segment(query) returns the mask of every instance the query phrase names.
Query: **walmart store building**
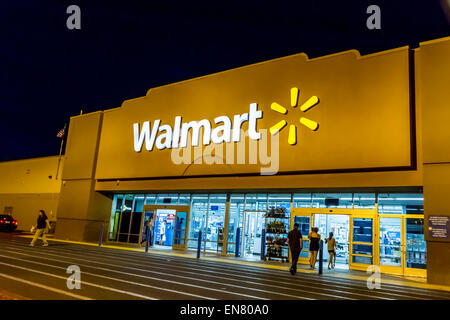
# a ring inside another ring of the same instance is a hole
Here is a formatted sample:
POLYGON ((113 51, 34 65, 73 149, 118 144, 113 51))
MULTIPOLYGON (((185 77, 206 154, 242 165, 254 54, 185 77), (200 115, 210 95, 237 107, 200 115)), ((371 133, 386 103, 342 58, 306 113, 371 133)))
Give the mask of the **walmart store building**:
MULTIPOLYGON (((151 214, 156 216, 155 242, 158 246, 182 250, 196 250, 199 231, 202 235, 202 251, 234 256, 238 250, 240 257, 259 257, 264 240, 261 232, 272 223, 263 216, 270 207, 284 207, 287 213, 286 227, 298 221, 305 236, 313 225, 319 227, 322 236, 334 231, 338 244, 338 263, 352 269, 365 270, 370 264, 379 265, 382 272, 427 277, 429 283, 449 284, 450 246, 448 234, 450 211, 450 127, 450 37, 422 43, 418 48, 403 47, 364 56, 353 50, 313 59, 302 53, 152 89, 143 97, 126 101, 119 108, 71 117, 62 175, 55 201, 48 204, 56 213, 56 237, 64 239, 96 241, 103 223, 105 227, 104 241, 138 244, 145 238, 145 223, 151 214), (276 169, 271 168, 276 150, 280 150, 276 169), (249 132, 247 136, 238 134, 239 129, 249 132), (201 156, 208 151, 213 157, 201 156)), ((13 192, 3 190, 0 205, 8 207, 8 197, 19 203, 13 192)), ((299 260, 308 263, 307 242, 299 260)), ((4 166, 15 167, 16 162, 0 164, 0 172, 4 166)), ((34 206, 46 206, 35 199, 34 206)))

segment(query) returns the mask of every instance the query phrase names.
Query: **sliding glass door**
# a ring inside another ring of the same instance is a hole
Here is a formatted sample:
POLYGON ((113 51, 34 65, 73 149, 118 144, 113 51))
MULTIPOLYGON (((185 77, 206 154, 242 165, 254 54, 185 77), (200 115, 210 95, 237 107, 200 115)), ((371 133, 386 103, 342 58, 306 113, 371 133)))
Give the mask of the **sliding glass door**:
MULTIPOLYGON (((311 227, 314 226, 314 216, 310 210, 306 211, 300 208, 293 208, 291 216, 291 227, 296 223, 300 224, 299 225, 299 230, 301 231, 303 238, 303 247, 299 257, 299 262, 305 264, 309 264, 309 241, 308 236, 311 230, 311 227)), ((289 256, 291 261, 290 253, 289 251, 289 256)))
POLYGON ((374 245, 375 243, 375 214, 359 214, 356 212, 351 215, 350 232, 350 269, 365 270, 371 265, 376 264, 374 245))

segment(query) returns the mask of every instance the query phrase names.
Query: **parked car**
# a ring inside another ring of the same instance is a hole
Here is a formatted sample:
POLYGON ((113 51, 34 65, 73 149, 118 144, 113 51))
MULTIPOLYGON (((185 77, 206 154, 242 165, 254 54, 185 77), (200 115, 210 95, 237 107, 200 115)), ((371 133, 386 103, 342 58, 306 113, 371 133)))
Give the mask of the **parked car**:
POLYGON ((12 231, 16 230, 18 225, 18 221, 11 216, 9 215, 0 215, 0 230, 12 231))

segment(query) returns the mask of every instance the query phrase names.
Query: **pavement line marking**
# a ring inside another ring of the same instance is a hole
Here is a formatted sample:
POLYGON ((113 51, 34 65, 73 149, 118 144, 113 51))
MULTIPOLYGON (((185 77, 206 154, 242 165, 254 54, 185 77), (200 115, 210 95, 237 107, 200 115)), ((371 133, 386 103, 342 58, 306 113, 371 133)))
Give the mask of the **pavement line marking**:
MULTIPOLYGON (((158 274, 167 275, 167 273, 145 270, 147 269, 136 268, 123 265, 112 264, 103 262, 95 261, 89 261, 89 262, 97 264, 109 265, 127 269, 131 269, 140 271, 148 273, 154 273, 158 274)), ((92 268, 101 269, 113 272, 126 274, 138 277, 142 277, 152 279, 156 279, 160 281, 166 281, 165 279, 155 278, 136 274, 132 274, 121 271, 104 268, 94 266, 84 265, 92 268)), ((192 279, 196 281, 208 282, 212 283, 232 286, 236 286, 232 284, 221 283, 214 281, 195 278, 186 277, 177 275, 171 275, 174 277, 178 277, 192 279)), ((334 295, 323 293, 319 293, 307 291, 314 294, 340 298, 352 300, 351 298, 334 295)), ((268 285, 266 286, 270 286, 287 290, 300 291, 306 292, 304 290, 300 290, 296 289, 283 287, 272 285, 268 285)), ((237 279, 233 279, 226 277, 205 275, 208 277, 212 277, 230 280, 235 281, 240 281, 237 279)), ((292 297, 306 299, 310 298, 297 296, 274 292, 274 294, 279 295, 286 295, 292 297)), ((222 292, 233 294, 248 296, 249 295, 227 291, 219 290, 222 292)), ((36 256, 20 253, 14 251, 4 250, 13 253, 29 256, 36 257, 36 256)), ((64 256, 69 259, 76 260, 86 261, 88 260, 77 258, 64 256)), ((63 262, 65 261, 54 259, 41 257, 37 257, 38 258, 63 262)), ((197 272, 181 271, 179 272, 194 274, 198 274, 198 269, 197 272)), ((243 281, 258 285, 265 285, 260 283, 248 281, 243 281)), ((206 287, 200 287, 200 288, 217 291, 219 289, 213 289, 206 287)), ((260 291, 260 289, 245 287, 241 288, 248 288, 246 289, 260 291)), ((44 254, 49 255, 61 257, 61 255, 54 254, 48 253, 44 254)), ((153 265, 150 267, 165 270, 163 267, 157 267, 153 265)), ((65 254, 74 256, 76 254, 63 253, 65 254)), ((194 268, 184 268, 186 269, 195 270, 194 268)), ((253 297, 259 299, 263 299, 260 297, 253 297)), ((346 293, 351 294, 350 291, 346 293)), ((157 264, 158 266, 161 264, 157 264)), ((272 292, 266 291, 270 293, 272 292)), ((240 288, 242 287, 238 286, 240 288)))
MULTIPOLYGON (((207 300, 216 300, 218 299, 203 296, 187 292, 174 290, 150 285, 131 281, 115 278, 109 277, 94 273, 83 271, 83 273, 93 276, 127 283, 140 286, 151 288, 159 290, 171 292, 183 295, 186 295, 207 300)), ((207 288, 191 284, 187 284, 180 282, 160 279, 156 278, 146 277, 147 278, 171 283, 180 284, 188 286, 193 287, 226 293, 230 293, 230 292, 222 290, 211 288, 207 288)), ((30 263, 38 264, 55 268, 60 269, 65 269, 65 268, 49 264, 17 258, 9 256, 0 255, 0 256, 5 257, 11 259, 23 261, 30 263)), ((36 258, 44 258, 42 259, 57 261, 65 263, 66 261, 48 258, 39 257, 33 255, 15 252, 14 251, 4 250, 5 251, 36 258)), ((122 272, 110 269, 97 267, 95 266, 83 265, 95 269, 102 269, 108 271, 121 273, 133 276, 138 276, 131 273, 122 272)), ((262 299, 264 298, 237 293, 232 293, 234 294, 248 297, 258 299, 262 299)), ((87 261, 83 259, 70 258, 68 259, 87 261)), ((82 263, 78 265, 83 266, 82 263)))
MULTIPOLYGON (((269 284, 265 284, 249 281, 242 281, 245 282, 250 283, 258 285, 265 285, 273 287, 296 291, 307 292, 318 295, 324 296, 328 296, 337 298, 341 298, 351 300, 355 300, 353 298, 325 293, 301 290, 287 287, 283 287, 269 284)), ((373 299, 376 298, 387 300, 394 300, 394 299, 361 293, 355 293, 347 291, 340 290, 328 288, 315 288, 321 290, 340 292, 350 295, 363 296, 368 297, 373 299)), ((153 272, 145 269, 135 268, 127 266, 114 264, 114 266, 129 269, 138 270, 144 272, 158 273, 166 275, 168 273, 153 272)), ((268 279, 264 279, 264 281, 289 284, 299 287, 308 287, 314 288, 313 286, 304 285, 296 283, 282 282, 268 279)), ((235 281, 239 281, 239 279, 232 279, 227 277, 211 275, 207 275, 205 276, 218 278, 235 281)), ((408 297, 413 297, 408 295, 402 294, 388 293, 391 295, 403 296, 408 297)), ((61 257, 61 254, 53 254, 47 252, 46 255, 61 257)), ((160 269, 165 269, 162 267, 154 267, 155 264, 159 266, 160 264, 156 262, 150 267, 160 269)), ((89 261, 98 264, 113 265, 109 263, 89 261)), ((86 261, 85 259, 67 257, 70 259, 86 261)), ((62 253, 66 255, 78 256, 79 255, 68 253, 62 253)), ((240 275, 238 276, 240 277, 253 279, 254 278, 246 276, 240 275)), ((182 267, 182 268, 190 270, 197 270, 194 268, 182 267)), ((186 273, 195 274, 195 272, 185 271, 179 271, 186 273)), ((22 253, 6 250, 4 250, 13 253, 20 254, 22 253)), ((49 260, 62 261, 58 260, 49 258, 43 258, 49 260)), ((37 257, 35 256, 26 254, 22 254, 28 256, 37 257)), ((209 281, 207 280, 195 279, 201 281, 209 281)), ((97 258, 97 259, 106 260, 103 258, 97 258)), ((344 289, 351 289, 353 288, 348 288, 344 287, 344 289)), ((181 276, 173 275, 176 277, 180 277, 181 276)), ((206 271, 211 273, 214 271, 206 271)), ((114 270, 113 270, 113 272, 119 272, 114 270)), ((206 272, 203 269, 202 272, 206 272)), ((133 274, 135 276, 141 276, 133 274)), ((97 268, 100 269, 105 269, 103 268, 97 268)), ((340 287, 335 285, 334 285, 336 287, 340 287)))
MULTIPOLYGON (((415 296, 409 295, 404 291, 395 289, 394 291, 401 293, 385 292, 379 292, 380 294, 384 294, 396 296, 407 297, 417 299, 425 299, 416 296, 439 296, 440 295, 424 292, 417 292, 415 296)), ((346 289, 349 290, 356 289, 350 286, 355 286, 357 290, 363 291, 367 291, 365 286, 356 286, 352 283, 342 283, 342 285, 336 284, 332 284, 333 287, 346 289)), ((337 292, 342 292, 351 295, 364 296, 366 297, 393 300, 393 299, 371 295, 334 289, 337 292)), ((269 279, 264 279, 264 281, 280 283, 291 284, 302 287, 314 287, 303 284, 308 281, 303 281, 300 279, 294 279, 299 280, 303 283, 282 282, 269 279)), ((161 265, 162 260, 160 264, 158 261, 143 260, 147 265, 151 265, 154 268, 165 269, 161 267, 156 267, 153 265, 161 265)), ((73 253, 75 251, 71 250, 58 248, 54 250, 60 251, 60 250, 72 252, 72 253, 63 253, 69 255, 78 256, 80 253, 73 253)), ((129 262, 131 261, 121 257, 108 255, 117 260, 121 260, 125 262, 129 262)), ((320 295, 326 295, 341 298, 341 296, 331 295, 325 293, 311 292, 320 295)), ((229 280, 230 278, 213 275, 207 275, 205 276, 220 278, 229 280)), ((198 269, 182 266, 176 266, 179 268, 190 270, 196 270, 198 269)), ((297 289, 285 287, 280 287, 287 290, 301 291, 297 289)), ((321 290, 330 291, 334 291, 330 288, 320 288, 321 290)), ((240 275, 238 277, 254 279, 251 277, 240 275)), ((215 273, 214 271, 208 270, 201 270, 204 272, 215 273)), ((263 284, 256 283, 249 281, 244 281, 247 282, 261 285, 263 284)), ((91 252, 87 253, 92 256, 96 255, 91 252)), ((192 273, 192 272, 177 270, 181 272, 192 273)), ((268 286, 276 287, 280 288, 277 286, 268 284, 268 286)), ((324 279, 317 278, 322 282, 326 280, 324 279)), ((104 256, 103 254, 101 259, 105 260, 104 256)), ((124 268, 130 268, 126 266, 121 266, 124 268)), ((147 270, 137 269, 145 272, 147 270)), ((213 267, 207 266, 205 268, 211 268, 213 267)), ((232 281, 238 281, 235 279, 231 279, 232 281)), ((229 270, 236 271, 231 269, 229 270)))
MULTIPOLYGON (((381 284, 385 283, 394 285, 407 286, 418 288, 445 291, 450 292, 450 286, 437 285, 433 284, 414 282, 404 282, 401 280, 393 280, 381 278, 381 284)), ((202 257, 201 260, 218 261, 231 264, 238 264, 262 268, 275 269, 287 271, 289 267, 262 264, 243 261, 223 259, 210 257, 202 257)), ((327 274, 326 276, 362 281, 366 282, 368 278, 360 276, 344 274, 327 274)), ((98 244, 79 241, 75 241, 58 239, 47 239, 50 241, 69 243, 98 247, 98 244)), ((176 256, 196 259, 196 257, 188 254, 181 254, 170 252, 157 252, 149 250, 149 253, 153 253, 163 255, 176 256)), ((106 245, 102 245, 102 247, 127 251, 144 252, 144 249, 120 247, 121 246, 106 245)), ((309 270, 298 269, 297 272, 308 273, 313 273, 318 274, 315 271, 309 270)), ((28 238, 32 238, 33 236, 20 235, 19 237, 28 238)))
MULTIPOLYGON (((398 289, 402 289, 396 287, 395 289, 389 288, 393 291, 400 292, 399 294, 388 292, 385 294, 392 295, 406 297, 420 298, 418 297, 417 296, 424 296, 441 297, 447 299, 448 299, 448 297, 438 296, 440 295, 426 292, 420 292, 414 293, 417 295, 416 297, 403 293, 404 291, 398 289)), ((353 289, 344 286, 351 286, 355 284, 349 283, 342 283, 344 284, 340 286, 338 285, 333 285, 336 287, 340 287, 346 289, 353 289)), ((73 247, 76 249, 72 250, 64 249, 60 248, 56 249, 52 248, 57 251, 63 250, 64 251, 75 252, 79 252, 78 247, 73 247)), ((109 252, 108 255, 115 258, 116 259, 120 259, 122 258, 117 258, 117 256, 112 254, 113 253, 109 252)), ((134 257, 138 257, 141 261, 143 257, 140 257, 134 254, 132 254, 128 256, 134 257)), ((354 295, 358 295, 363 296, 365 295, 361 293, 354 293, 354 295)), ((94 253, 91 249, 88 254, 94 255, 95 251, 94 253)), ((306 285, 298 284, 297 282, 296 286, 304 286, 306 285)), ((320 295, 327 295, 324 293, 317 293, 320 295)), ((298 291, 298 290, 290 288, 284 288, 293 290, 298 291)), ((321 280, 321 282, 326 279, 316 278, 321 280)), ((274 280, 267 279, 265 279, 265 280, 274 282, 272 281, 274 280)), ((153 256, 153 258, 158 259, 164 259, 162 258, 157 258, 153 256)), ((263 271, 258 268, 257 272, 263 271)), ((375 298, 375 296, 370 296, 371 298, 375 298)), ((323 290, 328 290, 325 288, 323 288, 323 290)), ((208 272, 213 272, 211 271, 205 271, 208 272)), ((344 278, 343 280, 348 280, 344 278)), ((360 290, 362 289, 358 288, 356 288, 360 290)), ((126 261, 129 262, 129 260, 126 261)), ((209 263, 206 264, 209 265, 209 263)))
MULTIPOLYGON (((419 283, 413 282, 406 284, 403 281, 399 280, 395 280, 385 279, 384 281, 387 285, 388 284, 406 287, 412 287, 417 288, 428 289, 444 291, 450 292, 450 287, 441 285, 430 284, 426 283, 419 283)), ((340 278, 349 278, 355 280, 367 281, 367 278, 362 276, 352 275, 351 275, 329 274, 329 276, 340 278)), ((383 284, 383 278, 382 280, 382 284, 383 284)))
MULTIPOLYGON (((175 290, 148 285, 121 279, 109 277, 84 271, 83 270, 83 274, 85 274, 107 279, 112 280, 118 281, 141 286, 167 291, 184 295, 187 295, 208 300, 216 300, 216 299, 211 298, 189 293, 182 292, 175 290)), ((11 259, 42 265, 55 268, 60 269, 66 270, 66 268, 49 264, 42 263, 18 258, 9 256, 0 255, 0 256, 5 257, 11 259)), ((65 263, 66 261, 54 259, 44 258, 44 259, 57 261, 65 263)), ((21 254, 24 255, 33 257, 37 257, 32 255, 26 254, 21 254)), ((91 267, 97 269, 101 269, 103 268, 91 267)), ((6 250, 4 250, 10 252, 12 251, 6 250)), ((17 253, 20 254, 22 253, 17 253)), ((133 274, 128 274, 131 275, 133 274)))
POLYGON ((0 277, 2 277, 19 282, 20 282, 33 286, 41 288, 46 290, 55 292, 59 294, 66 295, 77 299, 84 300, 94 300, 94 299, 84 296, 75 294, 58 289, 34 282, 8 275, 4 274, 5 273, 0 273, 0 277))
MULTIPOLYGON (((104 286, 88 282, 82 281, 80 282, 85 285, 86 285, 100 288, 106 290, 108 290, 125 294, 138 297, 149 300, 159 300, 154 298, 134 293, 122 290, 104 286)), ((14 268, 21 269, 27 271, 41 274, 53 277, 62 279, 67 280, 67 278, 49 273, 37 270, 19 266, 5 263, 4 262, 0 262, 1 265, 5 265, 14 268)), ((19 259, 25 261, 27 261, 23 259, 19 259)), ((16 259, 18 258, 14 258, 12 259, 16 259)))
MULTIPOLYGON (((401 293, 386 292, 383 294, 406 297, 411 297, 416 299, 420 299, 419 297, 415 297, 407 294, 400 288, 395 287, 395 289, 389 288, 392 291, 400 292, 401 293)), ((347 291, 337 290, 335 292, 342 292, 353 295, 365 296, 373 298, 377 296, 371 295, 366 295, 362 293, 352 293, 347 291)), ((351 286, 355 284, 349 283, 341 283, 342 285, 337 284, 333 284, 334 287, 339 287, 345 289, 353 289, 344 286, 351 286)), ((417 292, 416 295, 421 296, 430 296, 439 297, 439 295, 425 292, 417 292)), ((118 257, 110 254, 107 255, 117 260, 124 260, 122 261, 127 262, 131 261, 122 257, 118 257)), ((62 251, 68 251, 73 253, 66 253, 64 254, 75 255, 73 250, 59 248, 53 250, 62 251)), ((299 284, 294 284, 294 285, 306 287, 312 287, 307 285, 299 284)), ((362 287, 356 286, 359 290, 363 290, 367 287, 361 286, 362 287)), ((276 282, 278 283, 280 282, 268 279, 263 279, 266 281, 276 282)), ((146 261, 144 260, 146 264, 152 265, 151 261, 146 261)), ((92 256, 96 255, 92 252, 86 253, 92 256)), ((196 269, 185 267, 180 267, 182 268, 192 270, 196 269)), ((201 270, 204 272, 208 272, 213 273, 213 271, 205 270, 201 270)), ((322 282, 326 279, 316 278, 322 282)), ((390 298, 380 297, 378 298, 384 299, 388 299, 390 298)), ((251 270, 256 272, 260 272, 260 270, 251 270)), ((322 288, 322 290, 332 290, 330 289, 322 288)), ((160 265, 156 261, 153 264, 160 265)), ((322 293, 317 293, 323 295, 328 295, 324 293, 322 293)), ((211 268, 213 267, 207 266, 205 268, 211 268)), ((227 279, 226 277, 222 277, 220 278, 227 279)), ((153 255, 153 258, 158 259, 160 258, 156 258, 153 255)), ((141 257, 137 257, 142 261, 141 257)), ((292 290, 299 291, 297 290, 291 288, 292 290)), ((285 289, 290 289, 290 288, 286 288, 282 287, 285 289)), ((75 250, 76 253, 79 250, 75 250)), ((241 275, 240 277, 246 277, 241 275)), ((340 297, 339 295, 334 297, 340 297)), ((447 299, 449 297, 443 297, 447 299)), ((101 256, 104 258, 104 255, 101 256)), ((365 280, 367 279, 363 278, 365 280)))
MULTIPOLYGON (((417 296, 424 296, 443 297, 436 294, 428 293, 416 293, 416 296, 409 295, 403 291, 399 290, 394 290, 401 293, 385 292, 378 292, 381 294, 391 295, 395 296, 406 297, 417 299, 426 299, 417 296)), ((394 300, 389 298, 373 295, 366 295, 368 294, 354 292, 354 293, 346 291, 334 289, 337 292, 343 292, 350 295, 360 296, 364 296, 372 298, 379 298, 383 299, 394 300)), ((79 252, 79 250, 71 250, 59 248, 54 250, 51 252, 60 251, 68 251, 73 253, 65 253, 67 254, 77 256, 73 252, 79 252)), ((322 295, 326 295, 339 298, 345 298, 352 299, 352 298, 335 295, 325 294, 327 293, 312 292, 313 294, 322 295)), ((288 284, 293 284, 294 286, 307 287, 311 287, 309 286, 297 283, 292 283, 282 282, 288 284)), ((348 290, 355 289, 350 287, 340 286, 333 283, 333 287, 339 287, 348 290)), ((332 288, 319 288, 322 290, 328 291, 332 291, 332 288)), ((288 290, 301 291, 293 288, 288 288, 282 287, 284 289, 288 290)), ((368 291, 363 288, 356 288, 357 290, 362 291, 368 291)), ((116 256, 112 256, 113 258, 118 259, 125 260, 116 256)), ((270 282, 275 282, 275 281, 268 279, 263 279, 270 282)), ((91 251, 87 254, 93 255, 95 254, 91 251)), ((142 271, 147 272, 147 270, 137 269, 142 271)), ((278 287, 270 284, 267 286, 278 287)), ((351 286, 351 284, 345 284, 343 285, 351 286)), ((209 273, 213 271, 208 271, 202 270, 209 273)), ((153 263, 159 265, 157 261, 153 263)), ((211 277, 221 278, 217 276, 213 276, 211 277)), ((128 268, 130 267, 123 266, 123 268, 128 268)), ((324 279, 320 279, 321 283, 324 279)), ((448 297, 444 297, 442 298, 448 299, 448 297)), ((126 262, 130 262, 127 259, 126 262)), ((195 270, 191 268, 187 269, 195 270)), ((260 284, 257 283, 257 285, 262 285, 260 284)), ((186 268, 185 266, 181 268, 186 268)), ((135 267, 131 269, 136 269, 135 267)), ((158 269, 163 269, 162 267, 158 269)), ((240 277, 245 277, 244 275, 240 277)), ((51 255, 53 254, 47 253, 51 255)), ((150 261, 146 261, 147 263, 150 261)), ((222 278, 228 279, 223 277, 222 278)))
MULTIPOLYGON (((208 290, 243 296, 261 300, 269 300, 266 298, 260 297, 234 292, 227 291, 213 288, 205 287, 200 286, 188 283, 184 283, 170 280, 151 277, 135 274, 128 273, 121 271, 105 268, 93 266, 85 265, 84 266, 97 269, 101 269, 107 271, 119 273, 165 282, 179 284, 198 288, 208 290)), ((274 294, 309 300, 315 300, 310 298, 291 295, 275 292, 259 289, 239 286, 237 285, 220 283, 220 282, 206 280, 175 275, 171 275, 174 277, 185 278, 196 281, 208 282, 211 283, 236 287, 243 289, 247 289, 251 291, 257 291, 274 294)), ((64 268, 43 263, 7 256, 3 256, 12 259, 19 260, 31 263, 39 264, 64 269, 64 268)), ((98 275, 87 272, 83 272, 83 273, 115 280, 127 282, 140 285, 139 283, 131 282, 115 278, 105 277, 107 276, 98 275)), ((125 268, 132 269, 147 272, 165 275, 166 277, 167 273, 165 273, 130 267, 122 267, 125 268)), ((91 261, 89 262, 93 263, 107 265, 116 266, 116 265, 108 263, 91 261)), ((80 258, 72 258, 68 257, 68 259, 83 261, 88 261, 80 258)), ((44 259, 62 262, 66 262, 66 261, 48 258, 43 258, 44 259)), ((20 253, 16 253, 19 254, 29 256, 36 257, 32 255, 20 253)), ((201 298, 212 300, 217 300, 217 299, 203 297, 201 298)), ((188 295, 192 295, 194 294, 184 293, 182 294, 188 295)), ((13 251, 5 250, 6 251, 15 253, 13 251)), ((78 265, 83 266, 83 263, 78 265)), ((38 259, 43 257, 37 257, 38 259)))
MULTIPOLYGON (((147 272, 160 274, 167 275, 167 273, 156 272, 149 271, 145 269, 135 268, 122 265, 112 264, 102 262, 88 261, 98 264, 110 265, 113 266, 130 269, 137 270, 144 272, 147 272)), ((352 298, 329 294, 325 293, 320 293, 307 291, 314 294, 333 297, 353 300, 352 298)), ((270 286, 280 288, 288 290, 299 291, 305 291, 291 288, 279 287, 281 286, 267 285, 270 286)), ((182 268, 190 270, 197 270, 197 273, 184 271, 179 272, 185 272, 193 274, 197 274, 198 270, 194 268, 182 267, 182 268)), ((214 281, 206 280, 196 278, 193 280, 199 281, 203 281, 215 283, 219 282, 214 281)), ((160 269, 165 269, 162 267, 156 267, 153 265, 162 265, 156 262, 150 266, 160 269)), ((231 279, 230 278, 218 276, 213 276, 207 275, 205 276, 226 279, 231 279)), ((59 254, 53 254, 47 252, 46 255, 50 255, 60 257, 62 256, 59 254)), ((62 254, 70 255, 78 257, 79 255, 72 253, 64 253, 62 254)), ((70 259, 86 261, 85 259, 67 257, 70 259)), ((95 257, 99 260, 104 260, 109 261, 102 257, 95 257)), ((288 295, 290 296, 300 298, 307 299, 309 298, 296 296, 288 295)), ((14 251, 4 250, 13 253, 22 254, 14 251)), ((254 289, 247 287, 243 287, 252 290, 260 290, 258 289, 254 289)), ((259 285, 263 285, 263 284, 252 282, 254 284, 259 285)), ((200 287, 209 290, 212 288, 200 287)), ((352 294, 354 295, 359 295, 364 296, 364 294, 352 294)), ((182 277, 184 276, 173 275, 176 277, 182 277)), ((56 259, 45 258, 44 259, 54 260, 56 259)), ((116 259, 125 260, 120 258, 114 257, 116 259)), ((28 251, 17 249, 21 251, 28 252, 28 251)), ((235 279, 230 280, 236 281, 240 281, 235 279)), ((230 286, 235 286, 237 285, 230 284, 230 286)), ((115 270, 111 270, 114 272, 119 272, 115 270)), ((331 289, 322 289, 330 291, 331 289)), ((221 291, 224 292, 231 293, 228 291, 221 291)), ((351 295, 351 292, 345 292, 351 295)), ((278 292, 274 294, 281 295, 278 292)), ((37 256, 30 255, 29 256, 35 257, 37 256)), ((246 278, 254 279, 250 277, 246 277, 246 278)), ((133 265, 138 265, 136 264, 130 263, 133 265)), ((135 276, 140 276, 138 275, 132 274, 135 276)), ((186 277, 189 279, 194 279, 192 278, 186 277)), ((55 261, 61 261, 60 259, 55 261)), ((206 272, 212 272, 211 270, 206 272)), ((276 282, 273 279, 272 282, 276 282)), ((254 297, 260 299, 260 297, 254 297)), ((42 258, 41 256, 37 258, 42 258)), ((127 260, 126 262, 131 262, 127 260)), ((244 275, 240 277, 245 277, 244 275)), ((245 281, 251 283, 250 281, 245 281)), ((282 296, 286 294, 281 294, 282 296)), ((157 278, 155 279, 162 280, 157 278)), ((54 252, 56 251, 51 251, 54 252)), ((28 254, 23 254, 26 255, 28 254)), ((98 267, 93 267, 96 268, 98 267)), ((206 270, 201 270, 204 271, 206 270)), ((146 277, 149 278, 151 277, 146 277)), ((267 280, 270 281, 272 280, 267 280)))

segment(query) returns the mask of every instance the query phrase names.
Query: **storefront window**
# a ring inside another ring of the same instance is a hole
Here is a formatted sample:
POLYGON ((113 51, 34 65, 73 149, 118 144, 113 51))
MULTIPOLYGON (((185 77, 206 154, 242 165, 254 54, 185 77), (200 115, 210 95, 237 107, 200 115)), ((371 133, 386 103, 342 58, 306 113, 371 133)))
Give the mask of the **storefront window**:
POLYGON ((311 193, 295 193, 293 196, 293 207, 296 208, 309 208, 311 207, 312 197, 311 193))
POLYGON ((145 197, 144 195, 135 195, 134 200, 135 198, 134 208, 133 212, 142 212, 143 210, 144 201, 145 197))
POLYGON ((225 220, 226 198, 226 194, 211 194, 209 197, 209 205, 207 213, 207 221, 206 244, 206 251, 221 252, 224 242, 224 228, 225 220))
POLYGON ((206 217, 208 206, 208 194, 200 194, 198 195, 193 195, 192 197, 189 223, 188 242, 188 249, 197 249, 198 243, 199 232, 202 231, 202 235, 201 250, 204 250, 204 241, 206 238, 205 234, 206 228, 206 217))
POLYGON ((176 205, 178 201, 178 194, 158 194, 157 200, 156 203, 158 205, 176 205))
POLYGON ((409 268, 426 269, 426 243, 424 239, 424 219, 406 218, 406 267, 409 268))
POLYGON ((116 241, 117 239, 117 234, 119 226, 119 220, 121 212, 122 198, 123 200, 124 195, 120 194, 116 194, 113 198, 113 202, 110 220, 109 229, 110 227, 109 234, 109 240, 112 241, 116 241))
POLYGON ((247 194, 245 198, 245 208, 246 210, 255 211, 266 211, 267 205, 267 195, 265 194, 247 194))
POLYGON ((380 265, 395 266, 401 267, 401 243, 402 245, 401 236, 401 218, 381 217, 380 220, 380 265))
POLYGON ((157 196, 156 194, 147 194, 146 197, 145 201, 145 205, 154 205, 156 204, 156 200, 157 196))
POLYGON ((240 226, 241 235, 243 231, 243 218, 244 212, 245 198, 244 194, 231 194, 230 197, 229 214, 228 237, 228 243, 227 252, 234 255, 236 247, 236 238, 237 230, 240 226))
POLYGON ((145 196, 143 195, 134 195, 134 197, 132 213, 130 224, 130 233, 128 241, 131 243, 138 243, 139 239, 141 226, 142 222, 142 214, 145 196))
POLYGON ((312 207, 315 208, 352 208, 352 204, 353 198, 351 193, 317 193, 312 195, 312 207))
POLYGON ((353 207, 358 209, 362 208, 367 209, 374 209, 375 207, 375 202, 376 198, 375 193, 354 193, 353 198, 353 207))
POLYGON ((378 213, 395 214, 423 214, 423 194, 378 194, 378 213))
POLYGON ((134 200, 134 195, 128 194, 124 196, 122 202, 120 206, 119 230, 118 239, 119 242, 128 242, 130 231, 130 226, 132 215, 133 206, 134 200))
POLYGON ((264 222, 267 206, 267 194, 246 194, 245 199, 245 210, 243 218, 243 228, 241 231, 241 238, 240 243, 241 245, 240 256, 253 257, 261 255, 262 237, 262 230, 265 224, 264 222))
POLYGON ((273 207, 282 207, 286 209, 287 214, 288 218, 290 216, 291 204, 292 195, 290 194, 269 194, 268 197, 268 209, 272 208, 273 207))
POLYGON ((190 203, 190 194, 179 194, 178 200, 178 204, 181 205, 189 205, 190 203))

